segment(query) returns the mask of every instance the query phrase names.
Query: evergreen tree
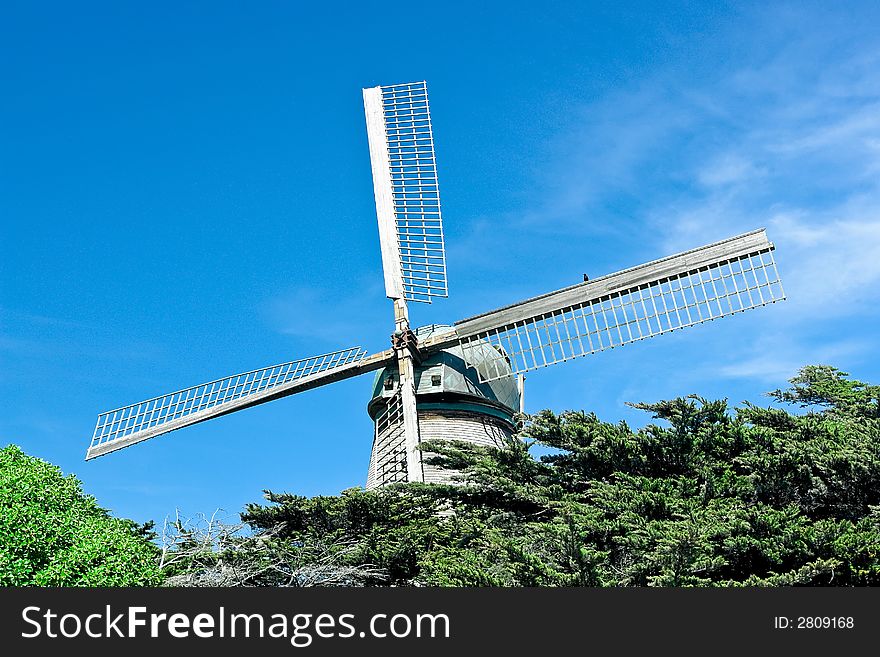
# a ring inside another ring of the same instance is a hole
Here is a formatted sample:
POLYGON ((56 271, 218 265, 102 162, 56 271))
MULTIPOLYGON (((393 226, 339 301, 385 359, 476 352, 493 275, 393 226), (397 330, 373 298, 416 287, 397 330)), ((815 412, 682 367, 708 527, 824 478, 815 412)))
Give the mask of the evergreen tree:
POLYGON ((650 413, 658 422, 634 431, 625 422, 605 423, 591 413, 543 411, 527 420, 521 433, 506 444, 487 448, 450 440, 422 445, 435 463, 460 471, 461 481, 454 485, 397 484, 377 491, 349 490, 337 497, 308 498, 267 492, 269 505, 249 504, 242 519, 258 530, 281 527, 282 538, 296 543, 332 539, 350 547, 344 558, 351 565, 371 565, 386 574, 370 584, 464 586, 625 586, 880 585, 880 388, 849 379, 847 374, 826 365, 802 369, 788 390, 769 393, 775 402, 793 406, 795 411, 749 404, 731 410, 725 400, 709 401, 696 396, 633 406, 650 413), (549 448, 549 455, 533 456, 536 444, 549 448))

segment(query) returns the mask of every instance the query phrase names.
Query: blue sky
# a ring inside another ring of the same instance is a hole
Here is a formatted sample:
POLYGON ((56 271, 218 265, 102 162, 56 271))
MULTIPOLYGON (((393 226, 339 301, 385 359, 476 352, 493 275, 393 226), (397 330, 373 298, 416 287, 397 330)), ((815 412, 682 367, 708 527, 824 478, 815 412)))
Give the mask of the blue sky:
POLYGON ((424 9, 369 2, 322 7, 288 1, 254 5, 238 3, 4 3, 0 31, 0 444, 12 443, 77 475, 106 508, 141 521, 224 509, 232 515, 267 488, 313 496, 364 484, 370 448, 369 376, 342 382, 173 433, 88 463, 82 461, 98 412, 219 376, 358 344, 372 351, 386 348, 391 327, 391 303, 384 298, 361 87, 426 79, 430 91, 448 254, 450 299, 410 309, 414 324, 445 323, 595 276, 765 225, 790 299, 781 304, 529 374, 526 384, 526 410, 588 408, 608 420, 643 424, 650 419, 623 404, 691 394, 767 403, 761 393, 783 385, 805 363, 831 363, 866 381, 880 382, 877 324, 880 290, 880 11, 875 4, 747 3, 628 3, 621 7, 584 3, 444 3, 424 9))

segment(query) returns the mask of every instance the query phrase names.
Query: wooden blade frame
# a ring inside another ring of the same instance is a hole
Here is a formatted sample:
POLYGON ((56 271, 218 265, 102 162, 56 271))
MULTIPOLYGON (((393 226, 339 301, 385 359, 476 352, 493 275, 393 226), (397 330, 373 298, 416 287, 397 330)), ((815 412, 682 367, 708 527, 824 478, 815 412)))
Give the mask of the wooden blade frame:
POLYGON ((357 347, 234 375, 103 413, 99 415, 86 460, 92 459, 168 432, 300 392, 381 368, 393 362, 394 354, 390 350, 367 357, 365 351, 357 347))
POLYGON ((397 390, 387 401, 386 406, 375 420, 374 437, 366 485, 367 491, 392 483, 409 481, 409 466, 407 456, 406 436, 401 391, 397 390))
MULTIPOLYGON (((363 89, 363 95, 371 162, 386 294, 394 303, 395 330, 400 334, 410 331, 406 301, 431 302, 433 297, 446 297, 448 293, 446 277, 445 252, 431 120, 425 82, 418 82, 363 89)), ((405 476, 407 481, 424 481, 415 390, 415 365, 409 349, 399 348, 394 351, 399 375, 399 389, 377 423, 374 450, 378 446, 381 424, 383 433, 396 436, 405 455, 405 476)), ((387 479, 382 473, 371 473, 367 485, 387 479)))
POLYGON ((448 293, 443 232, 431 120, 425 82, 417 82, 364 89, 363 94, 386 292, 388 298, 431 303, 433 297, 446 297, 448 293))
POLYGON ((458 322, 450 332, 430 337, 420 346, 430 352, 458 343, 466 356, 479 350, 480 360, 474 365, 482 381, 491 381, 515 373, 532 370, 783 300, 785 296, 773 256, 774 247, 762 229, 595 279, 458 322), (486 356, 486 344, 494 346, 495 358, 486 356))

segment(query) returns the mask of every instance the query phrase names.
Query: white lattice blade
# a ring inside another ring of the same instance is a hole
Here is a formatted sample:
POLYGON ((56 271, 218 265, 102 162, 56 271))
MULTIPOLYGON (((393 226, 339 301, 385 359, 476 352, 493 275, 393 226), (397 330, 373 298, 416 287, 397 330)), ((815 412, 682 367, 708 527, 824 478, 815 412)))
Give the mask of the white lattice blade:
POLYGON ((457 341, 466 355, 478 349, 480 353, 478 372, 481 380, 488 381, 550 365, 783 300, 785 296, 772 253, 774 248, 762 229, 606 276, 456 323, 454 331, 422 344, 423 349, 436 349, 457 341), (494 347, 495 359, 486 356, 487 345, 494 347))
POLYGON ((393 353, 388 351, 366 357, 366 353, 359 346, 330 353, 241 373, 167 394, 100 414, 85 460, 91 459, 171 431, 309 389, 383 367, 393 361, 393 353))
POLYGON ((366 488, 370 490, 393 483, 407 481, 407 460, 403 405, 401 393, 399 389, 387 401, 386 407, 375 420, 374 437, 366 488))
POLYGON ((448 293, 443 232, 431 119, 425 81, 367 89, 363 91, 386 288, 388 297, 430 303, 433 297, 447 297, 448 293))

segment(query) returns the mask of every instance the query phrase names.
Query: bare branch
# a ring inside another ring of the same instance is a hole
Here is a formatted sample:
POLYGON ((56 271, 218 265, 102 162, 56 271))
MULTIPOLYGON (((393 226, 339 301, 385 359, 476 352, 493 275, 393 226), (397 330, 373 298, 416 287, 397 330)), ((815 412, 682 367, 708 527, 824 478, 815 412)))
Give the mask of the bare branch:
POLYGON ((346 561, 359 548, 355 541, 339 540, 296 542, 282 537, 283 525, 255 533, 249 533, 243 522, 229 523, 218 517, 219 509, 209 517, 202 514, 195 519, 182 519, 178 510, 173 521, 166 519, 163 525, 160 564, 167 574, 166 586, 286 586, 295 587, 318 586, 361 586, 368 582, 387 579, 384 572, 373 565, 349 565, 346 561))

